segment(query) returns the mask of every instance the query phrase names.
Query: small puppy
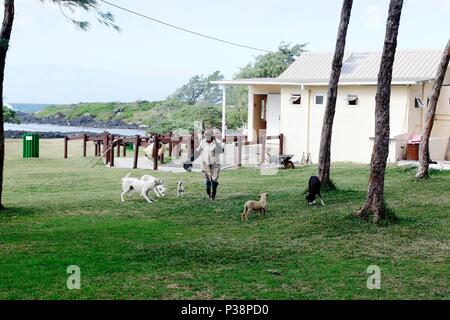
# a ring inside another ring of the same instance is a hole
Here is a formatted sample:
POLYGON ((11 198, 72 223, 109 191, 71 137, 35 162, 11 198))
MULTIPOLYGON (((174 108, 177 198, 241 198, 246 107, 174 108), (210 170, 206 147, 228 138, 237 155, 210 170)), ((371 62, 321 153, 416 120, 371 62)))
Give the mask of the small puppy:
POLYGON ((178 181, 177 182, 177 197, 184 197, 185 191, 183 183, 184 182, 180 180, 178 181))
POLYGON ((265 193, 260 193, 260 200, 258 201, 248 200, 244 205, 244 210, 242 214, 241 215, 241 220, 244 221, 248 220, 248 217, 250 213, 254 210, 258 210, 261 214, 265 215, 267 211, 267 201, 268 193, 264 192, 265 193))
POLYGON ((307 201, 309 205, 313 205, 317 202, 315 200, 317 195, 318 197, 319 195, 322 206, 325 206, 324 201, 323 203, 322 197, 320 191, 320 187, 321 183, 318 177, 316 176, 311 176, 309 180, 308 189, 308 194, 305 198, 307 201))
POLYGON ((156 186, 156 190, 155 193, 161 197, 165 197, 166 193, 166 187, 165 189, 164 185, 161 184, 156 186), (157 191, 159 192, 156 192, 157 191))

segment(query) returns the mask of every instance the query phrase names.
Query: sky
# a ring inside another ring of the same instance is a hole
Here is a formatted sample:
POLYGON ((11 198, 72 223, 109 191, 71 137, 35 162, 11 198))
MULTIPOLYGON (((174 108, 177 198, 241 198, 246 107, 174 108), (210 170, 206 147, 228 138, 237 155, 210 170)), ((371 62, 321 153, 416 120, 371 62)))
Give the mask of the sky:
MULTIPOLYGON (((16 0, 16 12, 6 69, 4 95, 6 102, 25 103, 63 103, 153 100, 163 99, 189 80, 195 74, 209 74, 219 69, 228 79, 262 52, 228 45, 199 37, 158 24, 102 4, 100 9, 112 12, 122 31, 119 33, 96 22, 95 14, 78 11, 72 12, 60 8, 47 0, 16 0), (78 30, 66 19, 65 15, 92 22, 88 32, 78 30)), ((114 3, 141 13, 191 30, 238 43, 274 51, 282 41, 293 44, 308 43, 307 51, 334 51, 342 0, 151 0, 108 0, 114 3)), ((450 0, 407 0, 403 9, 398 39, 398 49, 443 49, 450 35, 450 0)), ((389 0, 354 0, 347 38, 346 50, 382 50, 389 0)))

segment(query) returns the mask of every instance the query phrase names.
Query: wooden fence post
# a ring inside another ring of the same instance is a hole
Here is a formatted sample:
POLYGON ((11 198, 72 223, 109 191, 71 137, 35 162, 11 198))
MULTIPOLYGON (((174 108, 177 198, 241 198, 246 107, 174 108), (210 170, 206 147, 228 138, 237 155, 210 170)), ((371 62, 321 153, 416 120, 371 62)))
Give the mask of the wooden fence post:
POLYGON ((123 157, 126 157, 126 151, 127 147, 126 149, 127 144, 126 139, 123 145, 123 149, 122 153, 123 157))
POLYGON ((141 140, 139 135, 136 135, 135 140, 134 160, 133 163, 133 169, 137 169, 138 163, 138 156, 139 152, 140 140, 141 140))
POLYGON ((88 156, 86 155, 87 147, 87 135, 85 134, 83 134, 83 157, 84 157, 88 156))
POLYGON ((112 136, 111 142, 110 146, 111 145, 109 152, 110 154, 110 167, 114 167, 114 140, 114 136, 112 136))
POLYGON ((117 155, 116 155, 119 159, 120 155, 120 152, 121 140, 118 140, 117 145, 117 155))
POLYGON ((103 146, 102 155, 105 159, 106 164, 110 163, 109 162, 109 152, 107 152, 108 145, 109 139, 109 135, 105 130, 103 140, 103 146))
POLYGON ((265 130, 261 129, 260 130, 260 140, 259 138, 261 145, 261 163, 262 165, 265 161, 266 145, 266 135, 265 130), (262 135, 261 133, 262 131, 262 135))
POLYGON ((195 137, 194 133, 195 132, 191 133, 190 142, 190 153, 189 158, 190 156, 189 160, 193 156, 195 151, 194 149, 195 137))
POLYGON ((284 154, 284 136, 282 132, 279 136, 279 154, 280 156, 284 154))
POLYGON ((242 166, 242 136, 238 136, 237 141, 237 166, 240 167, 242 166))
POLYGON ((64 159, 67 159, 68 153, 68 138, 66 135, 64 138, 64 159))
POLYGON ((170 141, 169 144, 169 157, 172 157, 173 146, 172 137, 173 133, 171 131, 169 134, 170 141))
POLYGON ((158 168, 158 157, 159 143, 159 139, 158 135, 155 134, 153 137, 153 148, 152 152, 153 160, 153 169, 155 172, 158 168))
MULTIPOLYGON (((112 133, 110 136, 110 146, 109 159, 111 164, 111 161, 114 162, 114 144, 113 144, 115 137, 112 133)), ((114 166, 114 163, 112 163, 111 166, 114 166)))

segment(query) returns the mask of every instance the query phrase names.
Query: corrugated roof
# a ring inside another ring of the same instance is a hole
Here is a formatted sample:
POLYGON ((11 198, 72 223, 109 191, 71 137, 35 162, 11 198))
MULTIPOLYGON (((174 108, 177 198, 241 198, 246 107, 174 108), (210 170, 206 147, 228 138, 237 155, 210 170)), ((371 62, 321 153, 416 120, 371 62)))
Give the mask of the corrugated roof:
MULTIPOLYGON (((434 79, 442 54, 441 50, 399 50, 396 52, 393 69, 393 83, 414 82, 424 81, 434 79)), ((331 65, 333 56, 333 52, 325 53, 321 53, 307 52, 300 55, 292 65, 277 78, 284 81, 303 83, 327 83, 331 72, 331 65)), ((376 82, 378 74, 381 58, 381 52, 349 52, 344 55, 343 66, 340 78, 340 83, 369 83, 376 82)))
MULTIPOLYGON (((211 81, 212 84, 231 85, 258 85, 279 86, 283 85, 294 86, 298 86, 302 85, 309 86, 327 86, 330 82, 326 79, 319 80, 315 79, 303 79, 299 80, 293 79, 266 78, 265 78, 248 78, 244 79, 239 79, 225 80, 211 81)), ((368 79, 360 79, 356 81, 340 80, 339 85, 376 85, 378 80, 368 79)), ((418 81, 402 80, 401 79, 397 81, 392 81, 392 85, 416 84, 418 81)))
POLYGON ((291 81, 277 78, 246 78, 244 79, 220 80, 216 81, 211 81, 211 83, 216 84, 242 85, 252 85, 256 84, 265 85, 300 85, 299 81, 295 80, 291 81))

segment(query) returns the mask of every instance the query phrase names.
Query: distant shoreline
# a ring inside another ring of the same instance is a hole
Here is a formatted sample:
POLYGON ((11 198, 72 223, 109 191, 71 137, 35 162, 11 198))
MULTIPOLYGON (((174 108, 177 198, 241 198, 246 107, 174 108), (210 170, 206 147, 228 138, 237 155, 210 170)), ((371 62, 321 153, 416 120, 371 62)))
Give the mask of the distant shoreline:
MULTIPOLYGON (((33 133, 37 133, 39 135, 40 139, 61 139, 67 136, 72 136, 86 134, 90 136, 98 136, 102 135, 100 133, 90 132, 69 132, 65 133, 61 132, 34 132, 33 130, 33 133)), ((24 133, 30 133, 30 131, 21 131, 9 130, 5 130, 4 135, 6 140, 7 139, 22 139, 24 133)))
POLYGON ((42 137, 49 138, 62 138, 66 136, 86 133, 92 136, 95 135, 100 135, 105 131, 114 134, 124 136, 145 135, 147 131, 138 129, 116 128, 111 128, 105 127, 99 128, 76 126, 66 126, 49 124, 33 123, 24 123, 18 124, 8 123, 4 123, 5 133, 5 138, 20 138, 25 133, 32 132, 37 133, 42 137))
POLYGON ((26 124, 53 125, 63 127, 72 127, 101 128, 110 128, 140 130, 144 130, 137 124, 128 124, 121 120, 111 119, 107 121, 103 121, 96 118, 92 116, 88 115, 81 116, 77 118, 68 120, 64 116, 56 115, 58 116, 42 117, 38 117, 31 113, 27 113, 18 111, 16 113, 16 117, 20 122, 22 124, 26 124))
POLYGON ((5 104, 9 106, 14 110, 19 112, 30 113, 34 113, 42 110, 49 106, 53 105, 54 104, 44 103, 20 103, 10 102, 10 103, 5 104))

